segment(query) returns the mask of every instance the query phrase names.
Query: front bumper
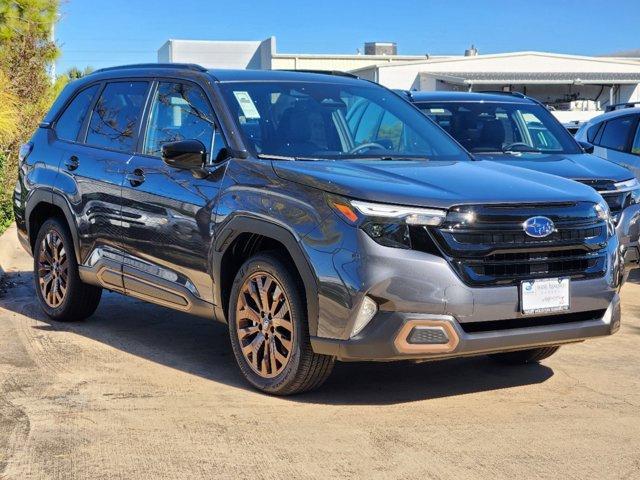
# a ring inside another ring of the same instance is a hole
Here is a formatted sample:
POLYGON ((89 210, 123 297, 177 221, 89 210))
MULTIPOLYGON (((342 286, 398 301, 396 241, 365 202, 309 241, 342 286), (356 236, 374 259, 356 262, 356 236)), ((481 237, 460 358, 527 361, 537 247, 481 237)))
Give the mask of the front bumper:
POLYGON ((611 237, 607 248, 609 256, 605 275, 598 278, 571 280, 571 307, 569 312, 557 314, 550 322, 542 316, 522 315, 520 305, 519 286, 471 287, 463 283, 445 259, 438 256, 416 251, 384 247, 376 243, 363 232, 358 232, 358 254, 354 254, 355 249, 342 248, 332 252, 332 264, 340 280, 321 290, 318 329, 312 334, 311 343, 315 352, 355 361, 426 360, 514 350, 576 342, 589 338, 610 335, 620 327, 619 291, 622 279, 620 251, 617 236, 611 237), (378 306, 378 312, 360 332, 354 335, 357 315, 365 295, 374 300, 378 306), (437 344, 419 345, 408 340, 416 325, 426 328, 421 334, 425 338, 447 335, 437 344), (348 306, 340 300, 348 295, 338 295, 340 284, 345 286, 351 300, 348 306))
POLYGON ((475 333, 466 331, 464 325, 458 322, 453 316, 403 313, 384 313, 377 315, 361 334, 348 340, 341 340, 312 337, 311 342, 315 352, 334 356, 343 361, 431 360, 517 350, 578 342, 590 338, 612 335, 620 328, 620 298, 616 295, 604 314, 575 321, 538 326, 490 330, 475 333), (424 327, 444 330, 446 337, 437 343, 423 344, 410 340, 412 332, 424 327))

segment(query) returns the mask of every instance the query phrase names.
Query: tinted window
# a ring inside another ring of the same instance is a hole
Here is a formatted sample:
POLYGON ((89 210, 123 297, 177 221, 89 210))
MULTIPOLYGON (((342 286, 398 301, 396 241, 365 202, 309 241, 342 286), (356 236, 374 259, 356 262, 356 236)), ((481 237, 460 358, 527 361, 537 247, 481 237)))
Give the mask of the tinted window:
POLYGON ((634 123, 634 116, 624 116, 607 121, 604 127, 601 137, 598 142, 599 145, 608 148, 622 151, 626 148, 634 123))
POLYGON ((98 89, 99 85, 95 85, 80 92, 67 107, 59 118, 56 123, 55 130, 58 138, 70 141, 76 141, 86 115, 94 96, 98 89))
POLYGON ((212 142, 215 128, 213 112, 209 103, 200 87, 189 83, 160 83, 154 99, 146 135, 144 153, 151 155, 160 156, 162 146, 166 143, 190 139, 195 139, 200 141, 206 146, 207 152, 211 154, 212 142))
POLYGON ((400 120, 389 112, 386 111, 381 121, 375 141, 383 145, 387 148, 397 151, 401 144, 403 131, 403 125, 400 120))
POLYGON ((148 82, 116 82, 107 84, 93 110, 87 134, 86 143, 95 146, 121 151, 130 152, 134 151, 136 140, 136 130, 146 95, 148 82))
POLYGON ((434 159, 465 160, 470 157, 441 130, 405 101, 387 90, 364 82, 355 83, 301 82, 274 82, 237 82, 221 83, 226 100, 249 147, 258 154, 268 155, 335 159, 342 158, 382 158, 403 156, 434 159))
POLYGON ((420 109, 445 129, 469 151, 481 153, 486 152, 526 151, 548 153, 580 153, 579 148, 567 130, 559 124, 545 108, 539 105, 504 102, 432 102, 416 103, 420 109))
POLYGON ((421 104, 420 107, 423 111, 425 113, 442 128, 446 130, 449 133, 451 133, 452 112, 443 105, 433 106, 429 106, 428 104, 423 107, 421 104))
POLYGON ((634 140, 632 147, 632 153, 638 155, 640 155, 640 123, 637 128, 634 140))
POLYGON ((380 106, 367 102, 368 104, 364 113, 356 129, 352 131, 356 143, 361 144, 373 142, 375 138, 383 111, 380 106))
POLYGON ((597 123, 599 124, 594 125, 588 129, 587 134, 587 141, 591 143, 594 143, 599 131, 602 126, 602 123, 597 123))

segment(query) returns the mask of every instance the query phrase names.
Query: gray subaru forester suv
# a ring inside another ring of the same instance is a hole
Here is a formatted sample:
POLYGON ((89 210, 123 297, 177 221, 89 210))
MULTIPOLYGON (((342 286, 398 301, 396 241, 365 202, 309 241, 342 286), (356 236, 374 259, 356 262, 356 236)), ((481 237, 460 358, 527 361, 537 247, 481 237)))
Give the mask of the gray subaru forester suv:
POLYGON ((35 291, 46 314, 57 321, 82 320, 95 312, 104 289, 227 323, 232 349, 242 374, 256 389, 275 394, 291 394, 317 388, 329 376, 335 360, 420 361, 486 353, 504 363, 534 362, 550 356, 561 345, 614 333, 620 326, 619 290, 625 274, 607 203, 593 188, 559 177, 473 159, 451 137, 397 94, 370 82, 339 75, 269 71, 207 70, 196 65, 156 64, 113 68, 99 71, 68 85, 20 155, 20 171, 14 197, 19 240, 34 257, 35 291))

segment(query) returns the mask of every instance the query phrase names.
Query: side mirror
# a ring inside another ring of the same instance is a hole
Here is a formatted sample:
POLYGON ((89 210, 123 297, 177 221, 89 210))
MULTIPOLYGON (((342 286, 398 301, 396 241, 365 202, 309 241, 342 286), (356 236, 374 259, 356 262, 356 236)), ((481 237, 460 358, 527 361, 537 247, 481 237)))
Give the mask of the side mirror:
POLYGON ((578 142, 578 143, 582 148, 585 153, 593 153, 594 151, 594 145, 591 144, 587 142, 579 141, 578 142))
POLYGON ((187 140, 167 143, 162 146, 162 159, 164 163, 174 168, 194 171, 203 169, 206 161, 206 148, 204 144, 198 140, 187 140))

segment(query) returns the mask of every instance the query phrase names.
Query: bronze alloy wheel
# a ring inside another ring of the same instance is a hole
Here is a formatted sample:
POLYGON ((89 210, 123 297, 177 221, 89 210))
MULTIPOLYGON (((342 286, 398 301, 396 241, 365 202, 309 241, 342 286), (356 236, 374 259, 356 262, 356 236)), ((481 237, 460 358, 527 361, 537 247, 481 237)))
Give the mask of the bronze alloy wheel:
POLYGON ((248 278, 241 287, 236 308, 236 330, 242 352, 247 362, 256 373, 264 378, 272 378, 281 373, 288 363, 292 354, 292 344, 294 337, 294 327, 291 316, 290 303, 280 283, 271 274, 264 272, 257 272, 248 278))
POLYGON ((41 244, 38 256, 38 281, 41 293, 43 298, 49 307, 56 308, 60 306, 64 301, 68 286, 68 267, 67 254, 65 250, 61 236, 55 230, 51 230, 46 235, 41 244))

